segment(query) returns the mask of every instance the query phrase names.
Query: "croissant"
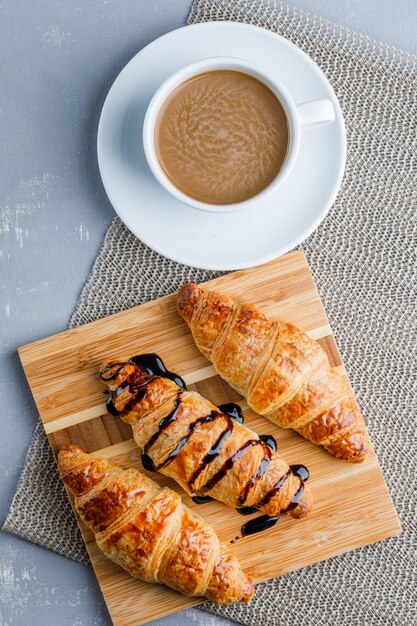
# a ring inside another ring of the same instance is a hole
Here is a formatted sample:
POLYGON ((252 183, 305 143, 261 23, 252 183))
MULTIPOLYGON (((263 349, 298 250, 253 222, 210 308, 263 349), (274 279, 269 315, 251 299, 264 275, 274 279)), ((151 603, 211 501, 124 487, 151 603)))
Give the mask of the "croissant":
POLYGON ((249 602, 254 592, 251 580, 242 570, 235 554, 219 541, 213 529, 201 518, 183 504, 179 495, 167 487, 163 488, 135 469, 123 469, 102 458, 86 454, 77 445, 69 444, 61 449, 58 456, 58 466, 65 484, 75 497, 75 509, 79 516, 95 534, 96 542, 105 555, 136 577, 148 582, 163 583, 189 596, 205 596, 217 604, 229 604, 235 602, 249 602))
POLYGON ((163 376, 153 375, 134 361, 130 361, 107 365, 101 372, 102 381, 107 384, 112 393, 112 405, 123 420, 132 426, 135 441, 143 451, 142 461, 147 469, 155 469, 172 478, 191 496, 211 497, 235 508, 252 507, 270 516, 277 516, 283 512, 297 518, 306 514, 312 506, 312 496, 302 479, 292 471, 284 459, 255 433, 223 412, 196 392, 186 390, 180 386, 182 379, 173 380, 163 376))
POLYGON ((271 321, 251 304, 240 304, 223 294, 203 289, 194 284, 186 284, 179 292, 177 299, 178 312, 188 324, 198 348, 214 365, 219 375, 248 400, 248 406, 281 427, 293 429, 312 442, 322 446, 337 458, 353 462, 363 461, 370 447, 365 424, 346 380, 331 368, 326 354, 319 344, 293 325, 280 321, 271 321))

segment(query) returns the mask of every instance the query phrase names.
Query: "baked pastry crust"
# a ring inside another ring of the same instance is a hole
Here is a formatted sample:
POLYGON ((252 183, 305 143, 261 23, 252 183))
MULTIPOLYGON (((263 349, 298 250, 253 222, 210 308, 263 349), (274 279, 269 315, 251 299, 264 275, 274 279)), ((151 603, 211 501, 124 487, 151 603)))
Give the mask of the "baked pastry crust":
POLYGON ((312 495, 299 476, 293 474, 283 457, 260 439, 256 433, 227 415, 201 395, 193 391, 187 391, 168 378, 152 375, 131 360, 104 365, 100 376, 112 393, 113 405, 122 419, 132 426, 135 440, 155 469, 172 478, 191 496, 209 496, 234 508, 253 507, 272 517, 287 513, 296 518, 304 516, 312 507, 312 495))
POLYGON ((194 284, 187 284, 179 292, 177 300, 178 312, 188 324, 198 348, 213 364, 220 376, 246 398, 250 408, 282 427, 292 428, 312 442, 322 446, 337 458, 353 462, 362 461, 370 448, 370 444, 363 418, 346 380, 331 368, 326 354, 319 344, 302 331, 291 324, 280 321, 272 321, 252 305, 237 303, 224 294, 207 290, 194 284))
POLYGON ((79 516, 94 533, 97 544, 104 554, 126 570, 133 576, 149 582, 163 583, 189 596, 204 596, 218 604, 229 604, 235 602, 249 602, 254 592, 250 578, 243 572, 235 555, 229 548, 220 543, 213 529, 199 516, 186 507, 177 493, 167 487, 162 488, 136 469, 124 470, 105 459, 86 454, 77 445, 69 444, 61 449, 58 456, 58 464, 61 475, 68 489, 75 497, 75 509, 79 516))

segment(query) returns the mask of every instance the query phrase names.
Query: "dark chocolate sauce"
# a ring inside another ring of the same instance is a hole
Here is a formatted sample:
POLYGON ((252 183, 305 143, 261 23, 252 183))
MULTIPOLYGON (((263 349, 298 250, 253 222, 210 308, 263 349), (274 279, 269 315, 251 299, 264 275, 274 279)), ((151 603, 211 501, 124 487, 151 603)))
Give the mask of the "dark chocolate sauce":
POLYGON ((151 375, 170 379, 183 389, 186 390, 186 385, 183 379, 177 374, 167 370, 161 358, 156 354, 150 353, 148 354, 143 354, 132 357, 130 361, 134 363, 151 375))
POLYGON ((295 508, 299 503, 304 493, 304 483, 301 479, 299 488, 292 498, 291 502, 287 508, 280 512, 284 513, 287 513, 295 508))
POLYGON ((271 435, 259 435, 259 439, 265 443, 272 451, 276 452, 277 450, 277 444, 275 438, 271 435))
POLYGON ((257 507, 260 508, 265 505, 277 494, 288 477, 291 473, 291 470, 287 470, 289 471, 281 477, 278 481, 265 495, 257 504, 257 507))
POLYGON ((204 418, 200 418, 190 425, 189 430, 193 431, 198 424, 215 419, 226 419, 226 426, 222 431, 210 449, 199 463, 188 482, 191 489, 193 485, 205 468, 217 458, 221 451, 224 441, 229 437, 233 430, 233 420, 227 415, 214 411, 204 418))
POLYGON ((244 506, 236 509, 237 512, 242 515, 249 515, 254 513, 258 511, 259 510, 254 507, 244 506))
POLYGON ((244 422, 244 416, 241 408, 238 404, 232 403, 227 403, 217 406, 222 413, 229 416, 234 420, 241 424, 245 423, 244 422))
POLYGON ((251 447, 255 445, 260 445, 262 442, 258 439, 250 439, 243 444, 229 459, 227 459, 221 467, 207 483, 200 490, 203 494, 207 491, 213 489, 216 484, 220 481, 233 466, 235 462, 243 455, 247 448, 251 447))
POLYGON ((167 429, 176 419, 181 403, 181 398, 178 396, 174 402, 174 409, 166 416, 160 420, 158 427, 156 431, 146 443, 143 448, 143 452, 144 452, 146 456, 149 450, 157 440, 163 431, 167 429))
POLYGON ((242 535, 245 536, 257 533, 268 529, 275 525, 279 519, 279 516, 273 516, 263 515, 258 517, 251 520, 242 526, 241 531, 242 535))
POLYGON ((209 502, 214 500, 212 497, 208 496, 193 496, 192 499, 196 504, 201 504, 209 502))
POLYGON ((101 373, 101 376, 102 380, 106 382, 111 381, 116 379, 119 374, 123 371, 125 364, 126 363, 112 363, 104 368, 101 373), (111 375, 107 374, 114 368, 116 368, 111 375))
POLYGON ((115 406, 114 407, 113 398, 110 396, 109 396, 106 401, 106 406, 107 410, 110 414, 114 416, 118 416, 120 415, 115 406))
POLYGON ((249 495, 250 491, 265 473, 268 467, 272 457, 271 451, 270 447, 263 442, 260 437, 260 442, 262 443, 264 454, 261 460, 256 472, 254 473, 246 484, 239 498, 239 504, 243 507, 249 495))
POLYGON ((182 378, 176 374, 167 370, 161 358, 155 354, 143 354, 131 358, 128 362, 111 364, 103 370, 101 376, 103 381, 107 382, 115 380, 123 371, 129 363, 134 364, 147 374, 138 384, 131 386, 138 377, 138 371, 134 367, 132 372, 126 373, 124 379, 117 389, 113 391, 111 395, 113 400, 119 396, 124 390, 128 388, 132 395, 121 412, 116 410, 113 401, 107 400, 107 409, 113 415, 122 417, 130 413, 134 407, 146 394, 146 387, 152 381, 154 376, 159 376, 172 380, 181 388, 185 390, 186 386, 182 378))
POLYGON ((173 461, 187 442, 189 437, 189 435, 187 435, 187 436, 180 440, 176 447, 171 451, 166 459, 156 467, 157 471, 161 469, 167 465, 172 461, 173 461))
MULTIPOLYGON (((135 385, 134 382, 137 377, 137 369, 131 364, 132 372, 127 371, 121 383, 116 389, 111 392, 111 396, 107 399, 106 404, 108 412, 115 416, 126 416, 133 408, 146 394, 146 387, 151 382, 152 378, 149 374, 139 383, 135 385), (122 410, 118 411, 114 405, 114 400, 123 393, 127 388, 132 394, 122 410)), ((123 371, 129 363, 111 364, 103 370, 101 375, 103 382, 108 382, 116 379, 123 371), (114 369, 113 373, 109 374, 114 369)))
POLYGON ((113 399, 114 399, 121 395, 125 389, 129 388, 130 390, 130 384, 122 384, 115 390, 111 392, 112 394, 113 399))
POLYGON ((290 468, 293 474, 297 476, 304 482, 306 482, 309 478, 309 470, 303 465, 295 464, 297 465, 291 465, 290 468))
POLYGON ((102 370, 101 374, 101 378, 103 382, 107 383, 114 380, 123 373, 123 379, 117 389, 112 391, 112 395, 120 395, 124 389, 128 388, 138 377, 137 367, 133 363, 127 362, 119 363, 111 364, 102 370))
POLYGON ((150 457, 142 451, 141 456, 141 460, 143 467, 147 470, 151 472, 156 471, 155 465, 150 457))
POLYGON ((120 416, 124 416, 128 415, 139 402, 146 396, 148 383, 149 384, 153 378, 149 377, 135 386, 126 385, 126 387, 121 386, 112 394, 113 398, 117 397, 128 387, 131 394, 132 394, 121 411, 119 411, 120 416))
POLYGON ((175 448, 161 464, 157 468, 158 470, 164 467, 172 461, 176 457, 187 442, 198 425, 211 422, 219 418, 225 418, 227 421, 227 425, 209 451, 202 460, 189 481, 190 487, 207 464, 211 463, 220 452, 223 441, 232 432, 233 426, 230 418, 221 414, 216 411, 213 411, 209 414, 199 418, 190 424, 188 428, 188 433, 180 440, 175 448))

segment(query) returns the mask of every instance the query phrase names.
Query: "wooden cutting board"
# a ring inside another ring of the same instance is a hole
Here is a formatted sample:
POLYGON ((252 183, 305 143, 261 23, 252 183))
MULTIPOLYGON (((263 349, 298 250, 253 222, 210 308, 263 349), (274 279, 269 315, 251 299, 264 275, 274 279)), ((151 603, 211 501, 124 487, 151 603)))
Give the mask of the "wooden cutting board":
MULTIPOLYGON (((74 442, 89 452, 96 452, 125 467, 133 466, 141 468, 140 455, 132 439, 130 427, 106 412, 102 385, 97 374, 102 360, 150 352, 159 353, 169 369, 181 374, 191 389, 196 389, 216 404, 240 400, 245 414, 245 423, 260 434, 271 433, 289 464, 302 463, 308 466, 311 476, 309 485, 315 496, 315 510, 299 522, 284 516, 271 530, 236 540, 234 546, 243 567, 252 574, 256 583, 400 533, 400 525, 376 457, 373 450, 362 464, 351 464, 339 461, 293 432, 281 429, 249 410, 240 396, 216 375, 213 366, 197 351, 187 326, 176 312, 175 294, 23 347, 18 351, 50 443, 56 454, 63 443, 74 442)), ((344 374, 344 368, 304 254, 299 250, 263 266, 230 274, 205 283, 211 288, 223 291, 236 299, 250 301, 270 316, 294 323, 319 342, 327 352, 332 366, 344 374)), ((203 600, 187 598, 163 586, 147 584, 132 578, 100 552, 90 531, 81 524, 82 533, 113 622, 117 626, 134 626, 198 604, 203 600)), ((151 478, 178 491, 186 504, 197 511, 214 527, 222 541, 230 542, 239 536, 242 523, 255 516, 244 518, 232 509, 215 502, 197 505, 172 481, 154 473, 151 478)))

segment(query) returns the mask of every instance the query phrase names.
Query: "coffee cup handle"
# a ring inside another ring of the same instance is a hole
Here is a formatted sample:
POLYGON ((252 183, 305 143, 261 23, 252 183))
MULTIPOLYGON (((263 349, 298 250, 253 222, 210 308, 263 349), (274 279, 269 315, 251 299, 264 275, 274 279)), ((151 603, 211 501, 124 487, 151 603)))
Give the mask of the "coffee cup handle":
POLYGON ((335 111, 333 103, 327 99, 317 100, 304 103, 296 106, 300 124, 302 127, 315 128, 327 125, 335 120, 335 111))

